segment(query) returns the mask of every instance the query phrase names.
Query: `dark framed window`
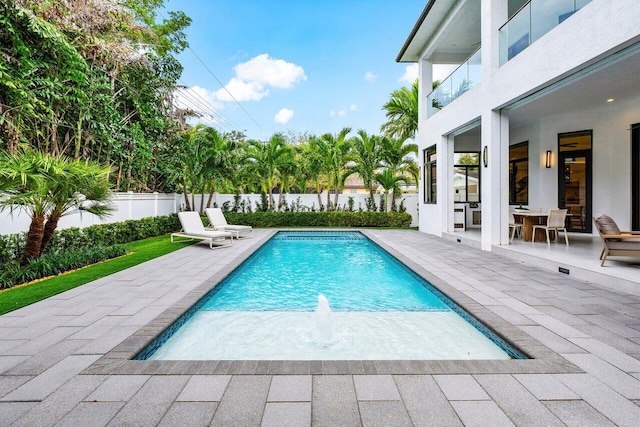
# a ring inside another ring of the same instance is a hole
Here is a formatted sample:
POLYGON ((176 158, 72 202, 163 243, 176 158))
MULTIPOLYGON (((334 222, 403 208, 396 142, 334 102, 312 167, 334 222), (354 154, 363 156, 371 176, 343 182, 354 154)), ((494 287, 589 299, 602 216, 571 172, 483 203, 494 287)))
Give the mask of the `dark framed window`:
POLYGON ((528 141, 509 146, 509 203, 512 205, 528 204, 529 155, 528 152, 528 141))
POLYGON ((480 161, 480 152, 459 152, 454 154, 454 202, 480 202, 480 189, 481 187, 479 161, 480 161))
POLYGON ((424 171, 424 204, 435 204, 437 201, 437 175, 436 152, 436 147, 435 145, 424 150, 423 149, 424 171))

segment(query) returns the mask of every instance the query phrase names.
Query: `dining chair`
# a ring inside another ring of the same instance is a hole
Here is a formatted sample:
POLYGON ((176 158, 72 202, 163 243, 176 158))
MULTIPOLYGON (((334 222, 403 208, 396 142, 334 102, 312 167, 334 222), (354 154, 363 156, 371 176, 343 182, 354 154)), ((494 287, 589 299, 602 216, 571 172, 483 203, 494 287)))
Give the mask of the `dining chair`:
POLYGON ((549 231, 555 231, 557 236, 560 230, 564 231, 565 242, 567 246, 569 245, 566 227, 565 222, 567 214, 567 209, 551 209, 548 214, 547 225, 534 225, 533 228, 532 243, 535 242, 536 229, 540 228, 545 230, 546 234, 547 243, 550 247, 550 240, 549 231))
POLYGON ((514 216, 512 212, 509 212, 509 220, 510 238, 510 242, 514 242, 512 241, 517 233, 519 236, 522 236, 522 230, 523 224, 521 223, 517 223, 514 216))

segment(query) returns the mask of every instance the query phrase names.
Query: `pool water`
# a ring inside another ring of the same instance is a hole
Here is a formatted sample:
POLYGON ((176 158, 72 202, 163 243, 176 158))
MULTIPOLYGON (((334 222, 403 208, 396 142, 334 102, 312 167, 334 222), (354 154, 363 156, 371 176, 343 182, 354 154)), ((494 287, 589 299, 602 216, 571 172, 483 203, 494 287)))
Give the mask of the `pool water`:
POLYGON ((519 355, 496 336, 472 319, 438 291, 359 232, 279 232, 205 297, 189 315, 151 346, 138 357, 161 360, 323 360, 508 359, 519 355), (316 311, 319 293, 325 295, 331 307, 332 333, 329 340, 319 339, 316 311))

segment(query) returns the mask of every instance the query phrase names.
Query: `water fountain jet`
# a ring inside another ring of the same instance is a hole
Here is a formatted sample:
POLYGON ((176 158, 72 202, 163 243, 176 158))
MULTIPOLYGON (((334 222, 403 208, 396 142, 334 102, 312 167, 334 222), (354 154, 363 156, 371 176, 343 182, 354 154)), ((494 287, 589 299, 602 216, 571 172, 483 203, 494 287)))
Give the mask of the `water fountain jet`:
POLYGON ((327 299, 324 295, 320 294, 318 296, 318 304, 315 312, 316 328, 316 334, 318 342, 326 344, 331 342, 333 337, 333 319, 331 309, 327 299))

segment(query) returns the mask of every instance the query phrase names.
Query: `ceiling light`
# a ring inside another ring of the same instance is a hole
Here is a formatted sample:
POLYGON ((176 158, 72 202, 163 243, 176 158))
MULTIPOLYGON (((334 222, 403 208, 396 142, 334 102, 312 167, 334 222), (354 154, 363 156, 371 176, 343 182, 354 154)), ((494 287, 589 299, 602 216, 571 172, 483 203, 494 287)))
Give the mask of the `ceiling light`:
POLYGON ((614 98, 611 98, 607 99, 607 102, 610 103, 614 101, 614 98))

